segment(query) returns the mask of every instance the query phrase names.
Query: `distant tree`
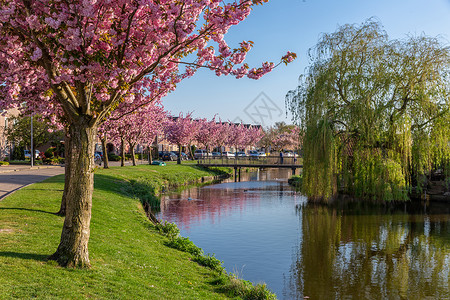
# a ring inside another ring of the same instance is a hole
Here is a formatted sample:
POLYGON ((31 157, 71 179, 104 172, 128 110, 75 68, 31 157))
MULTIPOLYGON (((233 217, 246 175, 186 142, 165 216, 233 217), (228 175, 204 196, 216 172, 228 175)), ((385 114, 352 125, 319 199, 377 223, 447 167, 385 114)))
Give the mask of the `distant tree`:
POLYGON ((263 137, 264 136, 264 132, 261 127, 251 126, 248 128, 246 128, 245 133, 245 139, 244 143, 245 147, 255 147, 263 137))
MULTIPOLYGON (((9 126, 6 128, 5 133, 8 141, 13 142, 14 144, 23 148, 31 148, 31 116, 19 116, 17 117, 10 118, 9 126)), ((33 116, 33 147, 34 149, 52 141, 57 144, 64 138, 63 131, 59 130, 57 126, 46 120, 42 120, 40 116, 33 116)))
POLYGON ((211 149, 211 146, 217 146, 219 134, 222 128, 222 124, 216 122, 215 117, 212 120, 208 121, 205 119, 197 120, 198 124, 198 130, 196 134, 195 140, 206 148, 207 152, 209 153, 211 149))
POLYGON ((228 146, 233 147, 235 148, 236 152, 245 147, 247 143, 246 142, 246 134, 247 130, 243 124, 231 124, 230 128, 227 142, 228 146))
POLYGON ((262 138, 259 143, 267 149, 272 148, 279 150, 288 147, 292 147, 293 137, 290 136, 291 132, 298 126, 291 124, 287 124, 284 122, 276 122, 274 125, 266 129, 262 138))
POLYGON ((390 40, 380 23, 370 20, 361 25, 346 25, 339 27, 336 32, 322 35, 316 47, 311 50, 312 63, 297 89, 288 93, 287 102, 295 118, 305 130, 303 172, 303 189, 310 199, 327 201, 337 194, 338 188, 356 197, 378 200, 406 200, 413 185, 418 191, 424 186, 423 178, 434 168, 441 168, 450 175, 450 149, 448 145, 450 134, 449 96, 450 78, 450 61, 449 48, 444 46, 438 39, 424 36, 411 36, 402 40, 390 40))
POLYGON ((201 123, 198 122, 192 119, 192 113, 187 113, 185 117, 181 112, 179 116, 171 120, 167 121, 164 127, 165 137, 169 142, 178 145, 178 155, 177 164, 181 164, 181 158, 182 146, 186 146, 190 148, 191 143, 192 143, 197 135, 201 123))
POLYGON ((271 142, 275 149, 279 150, 280 151, 284 149, 285 150, 289 149, 294 150, 298 150, 301 144, 302 138, 299 127, 295 127, 287 131, 280 133, 277 134, 271 137, 271 142))

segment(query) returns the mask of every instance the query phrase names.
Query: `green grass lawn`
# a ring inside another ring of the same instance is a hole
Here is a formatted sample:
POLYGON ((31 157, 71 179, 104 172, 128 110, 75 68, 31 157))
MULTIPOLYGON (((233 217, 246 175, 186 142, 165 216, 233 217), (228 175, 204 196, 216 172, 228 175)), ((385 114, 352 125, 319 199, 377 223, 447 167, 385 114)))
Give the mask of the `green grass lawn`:
POLYGON ((163 187, 183 184, 214 173, 186 165, 169 165, 165 167, 143 165, 135 167, 116 167, 106 170, 100 169, 96 171, 89 248, 92 267, 88 269, 67 269, 59 267, 55 262, 45 260, 57 249, 63 223, 63 217, 55 216, 54 212, 58 211, 63 189, 64 175, 57 176, 40 183, 34 184, 12 194, 0 202, 0 299, 27 298, 51 299, 55 298, 74 299, 220 299, 227 298, 226 294, 219 292, 221 286, 215 285, 217 274, 193 261, 191 255, 168 247, 166 243, 168 239, 160 234, 146 217, 139 199, 130 196, 130 182, 144 182, 157 191, 163 187))

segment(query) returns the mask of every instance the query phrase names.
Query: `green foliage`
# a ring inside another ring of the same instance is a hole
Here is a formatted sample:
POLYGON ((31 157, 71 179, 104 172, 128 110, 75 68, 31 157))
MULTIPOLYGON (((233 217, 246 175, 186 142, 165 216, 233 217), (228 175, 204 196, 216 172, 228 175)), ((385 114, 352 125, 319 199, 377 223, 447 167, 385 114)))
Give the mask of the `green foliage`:
POLYGON ((24 147, 22 146, 15 146, 13 149, 12 156, 12 160, 25 160, 24 149, 24 147))
POLYGON ((208 254, 206 255, 200 255, 194 258, 194 262, 195 261, 201 265, 209 268, 220 273, 224 272, 224 270, 223 265, 222 267, 223 262, 219 260, 213 255, 208 254))
POLYGON ((55 154, 54 156, 54 153, 56 149, 55 147, 49 147, 44 153, 45 158, 50 159, 54 158, 55 154))
POLYGON ((9 165, 9 162, 5 161, 0 161, 0 165, 9 165))
POLYGON ((44 164, 48 164, 52 165, 63 164, 65 163, 65 158, 59 157, 55 157, 51 158, 44 158, 43 161, 44 164))
MULTIPOLYGON (((125 153, 125 159, 127 160, 131 160, 132 158, 132 154, 127 153, 126 155, 125 153)), ((139 154, 135 154, 135 159, 139 159, 139 154)))
POLYGON ((221 278, 221 283, 226 285, 225 290, 232 296, 236 296, 242 299, 247 300, 275 300, 277 299, 276 295, 269 290, 265 284, 260 284, 254 285, 250 282, 245 280, 240 279, 235 275, 231 274, 228 278, 221 278))
POLYGON ((303 176, 302 174, 300 175, 292 175, 288 180, 288 184, 289 184, 299 189, 301 189, 303 180, 303 176))
POLYGON ((168 242, 167 245, 172 248, 185 252, 189 253, 195 256, 201 256, 203 253, 202 249, 198 247, 187 237, 176 237, 168 242))
POLYGON ((297 89, 287 94, 287 104, 296 119, 305 131, 302 191, 312 200, 325 201, 335 197, 339 191, 363 198, 377 200, 407 200, 409 191, 416 185, 420 189, 424 182, 423 177, 437 169, 447 171, 450 160, 449 138, 450 134, 450 105, 449 100, 450 72, 450 57, 449 48, 444 47, 438 39, 424 36, 410 37, 405 40, 390 40, 380 24, 370 20, 361 25, 343 25, 334 33, 323 35, 315 48, 311 50, 312 64, 297 89))
MULTIPOLYGON (((26 147, 30 148, 31 136, 31 120, 30 116, 20 116, 9 119, 9 125, 6 129, 5 133, 7 137, 8 141, 13 142, 17 145, 25 148, 26 147)), ((41 116, 35 115, 33 118, 33 137, 34 149, 48 142, 57 143, 64 137, 62 131, 58 131, 55 126, 51 125, 51 123, 46 120, 42 120, 41 116)), ((20 159, 19 157, 14 159, 20 159)))
POLYGON ((180 237, 179 235, 180 231, 175 223, 169 223, 166 221, 161 224, 157 224, 156 227, 160 233, 170 238, 166 245, 170 247, 190 254, 194 256, 193 260, 200 264, 220 273, 224 271, 221 261, 214 257, 214 255, 204 255, 202 249, 198 247, 187 237, 180 237))
POLYGON ((121 156, 119 156, 111 152, 109 153, 108 154, 108 160, 111 161, 119 161, 121 160, 121 156))
POLYGON ((162 234, 169 237, 170 240, 173 240, 179 237, 179 235, 180 231, 175 223, 170 223, 166 221, 163 222, 165 223, 160 223, 156 225, 156 229, 162 234))

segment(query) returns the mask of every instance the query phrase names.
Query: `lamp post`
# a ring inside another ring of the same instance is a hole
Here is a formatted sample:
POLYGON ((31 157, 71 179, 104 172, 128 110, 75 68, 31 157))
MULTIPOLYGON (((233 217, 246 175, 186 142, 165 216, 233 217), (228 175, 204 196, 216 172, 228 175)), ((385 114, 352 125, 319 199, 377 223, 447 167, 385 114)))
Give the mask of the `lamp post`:
POLYGON ((35 153, 34 155, 33 139, 33 114, 31 114, 31 127, 30 125, 31 131, 31 150, 30 157, 31 163, 31 167, 33 167, 34 159, 35 153))

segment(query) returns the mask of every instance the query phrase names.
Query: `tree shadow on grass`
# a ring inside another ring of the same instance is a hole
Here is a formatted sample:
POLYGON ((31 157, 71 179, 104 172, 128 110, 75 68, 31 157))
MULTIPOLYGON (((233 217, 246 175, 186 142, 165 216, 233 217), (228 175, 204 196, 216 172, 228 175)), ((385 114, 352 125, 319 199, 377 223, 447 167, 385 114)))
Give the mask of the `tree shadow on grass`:
POLYGON ((95 185, 94 190, 113 191, 122 196, 138 198, 142 204, 149 204, 152 208, 159 207, 159 200, 156 195, 155 187, 150 184, 150 182, 146 182, 143 180, 133 180, 127 181, 123 180, 119 180, 116 178, 111 176, 99 174, 95 174, 95 185))
POLYGON ((8 207, 0 207, 0 211, 5 210, 15 210, 28 211, 33 212, 44 213, 54 215, 58 215, 55 213, 37 209, 20 208, 8 207))
POLYGON ((48 260, 49 255, 47 253, 47 255, 31 253, 24 253, 5 251, 0 251, 0 257, 4 257, 17 258, 28 260, 34 260, 38 261, 45 262, 48 260))

